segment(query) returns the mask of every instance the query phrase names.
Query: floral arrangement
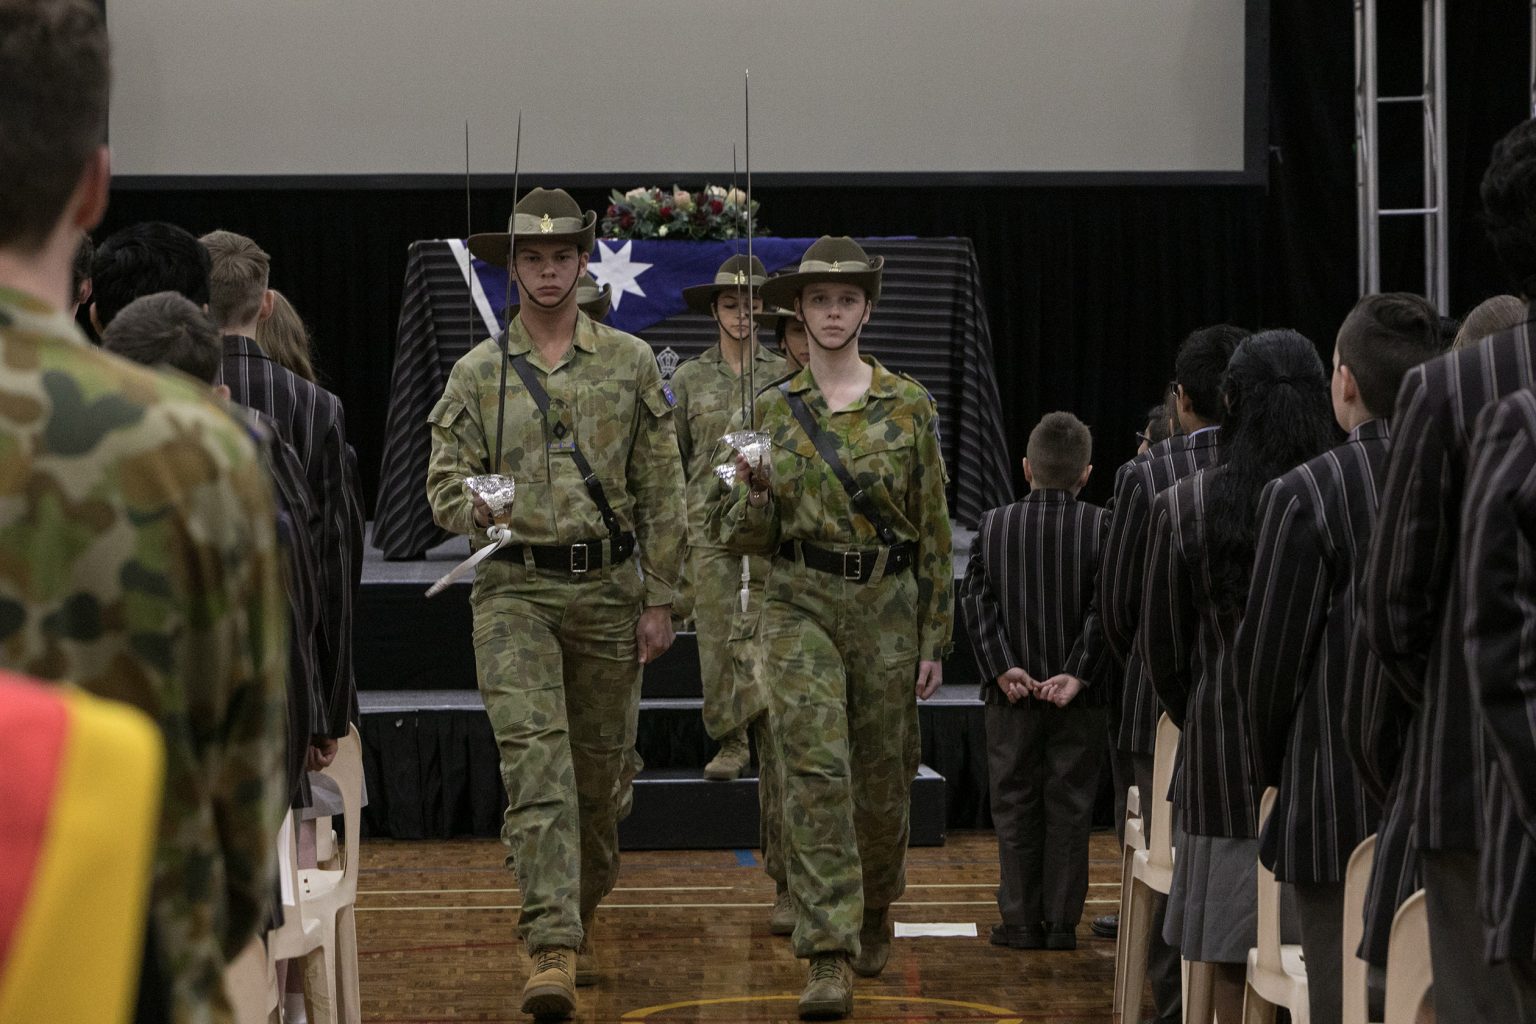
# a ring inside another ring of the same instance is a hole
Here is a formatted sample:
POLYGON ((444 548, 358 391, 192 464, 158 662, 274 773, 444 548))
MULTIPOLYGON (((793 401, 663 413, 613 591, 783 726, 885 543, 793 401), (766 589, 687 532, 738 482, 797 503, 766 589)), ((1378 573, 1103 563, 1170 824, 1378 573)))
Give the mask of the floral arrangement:
POLYGON ((613 191, 601 225, 602 237, 625 239, 671 238, 697 240, 719 240, 746 237, 750 224, 753 234, 763 234, 763 229, 756 224, 757 202, 748 203, 746 194, 739 189, 708 185, 700 192, 689 192, 674 185, 670 191, 657 187, 632 189, 627 192, 613 191))

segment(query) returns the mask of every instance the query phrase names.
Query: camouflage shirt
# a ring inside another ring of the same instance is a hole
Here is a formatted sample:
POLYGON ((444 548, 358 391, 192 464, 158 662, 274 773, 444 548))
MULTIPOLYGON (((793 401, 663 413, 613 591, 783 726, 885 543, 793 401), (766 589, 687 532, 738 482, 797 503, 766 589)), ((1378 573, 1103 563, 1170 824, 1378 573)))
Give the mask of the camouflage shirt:
POLYGON ((272 892, 276 827, 288 803, 284 772, 286 622, 275 534, 272 493, 249 434, 193 384, 135 366, 90 346, 69 318, 34 298, 0 288, 0 666, 38 677, 71 682, 86 690, 139 707, 159 722, 166 744, 166 790, 156 857, 152 910, 177 1024, 231 1020, 221 981, 226 963, 261 927, 272 892))
MULTIPOLYGON (((712 468, 731 459, 731 452, 719 440, 741 420, 743 378, 731 369, 717 344, 678 368, 671 379, 676 398, 677 435, 686 477, 689 542, 694 547, 711 546, 707 533, 707 520, 723 489, 712 468)), ((789 370, 784 359, 776 353, 756 345, 754 378, 758 390, 781 377, 789 370)))
MULTIPOLYGON (((871 357, 864 357, 874 370, 867 395, 832 415, 808 367, 783 384, 802 397, 811 413, 837 444, 845 466, 872 500, 900 541, 917 544, 915 565, 918 593, 915 626, 922 660, 940 660, 948 651, 951 636, 953 571, 945 473, 937 429, 937 412, 925 389, 909 378, 888 371, 871 357)), ((769 554, 784 541, 799 540, 836 550, 875 547, 881 544, 872 522, 852 510, 849 496, 794 417, 781 388, 775 385, 760 393, 756 408, 760 427, 773 438, 771 499, 762 509, 750 506, 744 486, 737 484, 717 510, 716 537, 734 551, 769 554)))
MULTIPOLYGON (((607 537, 606 527, 570 453, 577 442, 600 482, 623 530, 637 534, 647 606, 671 604, 684 540, 683 476, 671 414, 675 401, 644 341, 578 314, 574 342, 554 367, 545 367, 518 318, 514 318, 508 347, 511 358, 527 353, 549 396, 549 416, 542 415, 514 369, 508 369, 501 469, 515 478, 516 494, 507 523, 516 544, 565 545, 607 537)), ((474 545, 485 543, 485 533, 474 525, 472 504, 463 487, 465 477, 491 472, 500 379, 500 355, 495 339, 486 339, 455 363, 444 394, 429 415, 433 442, 426 489, 436 522, 449 531, 471 535, 474 545)), ((492 561, 479 567, 480 578, 494 581, 502 566, 492 561)))

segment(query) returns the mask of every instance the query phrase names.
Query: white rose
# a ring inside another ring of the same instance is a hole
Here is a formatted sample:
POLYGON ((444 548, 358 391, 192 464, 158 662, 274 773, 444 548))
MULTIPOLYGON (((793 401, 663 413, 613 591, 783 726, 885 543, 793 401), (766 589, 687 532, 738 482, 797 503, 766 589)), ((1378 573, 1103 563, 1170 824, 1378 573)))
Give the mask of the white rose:
POLYGON ((647 196, 647 190, 642 187, 632 189, 625 193, 624 198, 627 200, 633 200, 647 196))
POLYGON ((669 229, 667 225, 661 225, 658 230, 658 234, 661 236, 666 236, 669 229))

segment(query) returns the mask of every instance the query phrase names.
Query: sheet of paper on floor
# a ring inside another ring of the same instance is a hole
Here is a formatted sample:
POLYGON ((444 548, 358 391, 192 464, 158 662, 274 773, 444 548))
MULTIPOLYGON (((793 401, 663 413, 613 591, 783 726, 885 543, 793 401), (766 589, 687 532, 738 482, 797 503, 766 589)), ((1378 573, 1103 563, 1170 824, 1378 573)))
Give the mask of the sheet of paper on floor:
POLYGON ((895 922, 894 927, 894 937, 899 938, 924 937, 976 937, 978 933, 975 922, 955 923, 917 923, 895 922))

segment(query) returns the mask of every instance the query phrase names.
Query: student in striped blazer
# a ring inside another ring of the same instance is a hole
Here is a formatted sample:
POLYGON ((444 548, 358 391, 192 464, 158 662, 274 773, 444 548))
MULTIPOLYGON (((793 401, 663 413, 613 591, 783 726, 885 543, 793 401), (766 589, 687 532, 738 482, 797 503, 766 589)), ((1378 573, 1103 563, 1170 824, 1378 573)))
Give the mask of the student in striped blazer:
POLYGON ((1180 832, 1164 937, 1179 944, 1184 959, 1218 964, 1215 1004, 1221 1021, 1240 1018, 1246 958, 1255 938, 1257 768, 1236 694, 1237 675, 1232 650, 1252 577, 1260 491, 1269 480, 1330 447, 1336 440, 1326 377, 1312 342, 1294 331, 1267 331, 1244 340, 1234 352, 1222 385, 1224 448, 1220 465, 1198 471, 1154 499, 1139 647, 1161 704, 1182 730, 1174 799, 1180 832))
POLYGON ((1482 786, 1484 835, 1480 858, 1481 916, 1486 930, 1485 954, 1489 961, 1508 965, 1516 1008, 1501 1019, 1536 1022, 1536 838, 1531 831, 1536 825, 1536 675, 1536 392, 1525 388, 1483 411, 1472 445, 1477 454, 1464 501, 1459 586, 1465 597, 1465 651, 1483 729, 1479 768, 1482 786))
MULTIPOLYGON (((1479 899, 1477 755, 1480 733, 1464 651, 1464 595, 1451 585, 1456 578, 1462 504, 1476 418, 1488 404, 1532 384, 1536 345, 1528 322, 1410 370, 1399 393, 1393 423, 1394 444, 1382 493, 1381 511, 1364 568, 1361 626, 1363 636, 1404 698, 1414 707, 1414 757, 1401 768, 1411 790, 1413 829, 1427 898, 1437 1015, 1441 1024, 1502 1019, 1514 997, 1507 970, 1491 968, 1482 954, 1482 924, 1471 910, 1479 899)), ((1536 292, 1536 123, 1527 120, 1496 144, 1481 190, 1490 242, 1522 295, 1536 292)))
POLYGON ((318 585, 321 613, 317 644, 321 683, 326 695, 326 719, 316 731, 316 768, 334 756, 335 741, 345 735, 356 714, 357 699, 352 669, 352 608, 361 571, 364 515, 355 459, 348 448, 342 403, 334 394, 276 363, 253 340, 257 325, 271 313, 273 298, 267 286, 271 258, 250 239, 228 231, 216 231, 201 237, 211 256, 210 315, 225 335, 222 379, 234 401, 262 412, 275 421, 283 439, 293 446, 301 461, 322 526, 316 553, 320 566, 318 585))
POLYGON ((1345 442, 1267 484, 1260 498, 1259 529, 1253 577, 1233 652, 1237 696, 1243 704, 1260 787, 1278 786, 1278 802, 1260 837, 1260 858, 1295 894, 1307 970, 1312 1024, 1339 1022, 1342 1011, 1341 978, 1344 871, 1354 847, 1377 828, 1381 804, 1363 788, 1345 751, 1342 717, 1352 674, 1380 674, 1380 664, 1368 656, 1351 662, 1358 555, 1368 543, 1390 446, 1387 414, 1406 370, 1443 351, 1437 312, 1421 297, 1408 294, 1375 294, 1361 299, 1339 330, 1334 353, 1331 393, 1335 420, 1349 434, 1345 442))
MULTIPOLYGON (((1155 729, 1160 710, 1136 643, 1144 585, 1149 512, 1155 494, 1217 460, 1220 449, 1220 383, 1234 348, 1248 333, 1232 325, 1217 325, 1195 330, 1179 346, 1169 400, 1181 432, 1150 446, 1146 454, 1134 457, 1117 469, 1109 530, 1086 635, 1085 649, 1102 644, 1123 668, 1117 727, 1111 743, 1130 758, 1133 779, 1142 795, 1143 807, 1165 795, 1152 792, 1155 729)), ((1162 941, 1165 899, 1154 897, 1153 926, 1147 969, 1158 1024, 1175 1024, 1183 1018, 1180 950, 1162 941)))
POLYGON ((992 928, 991 943, 1022 949, 1074 949, 1088 885, 1088 835, 1103 747, 1106 690, 1100 679, 1075 677, 1063 671, 1082 639, 1082 626, 1099 564, 1107 517, 1104 509, 1075 499, 1089 478, 1092 441, 1088 427, 1068 412, 1047 414, 1030 434, 1023 471, 1032 491, 1021 501, 984 513, 962 587, 961 598, 982 677, 992 810, 999 846, 1000 878, 998 901, 1003 923, 992 928))

